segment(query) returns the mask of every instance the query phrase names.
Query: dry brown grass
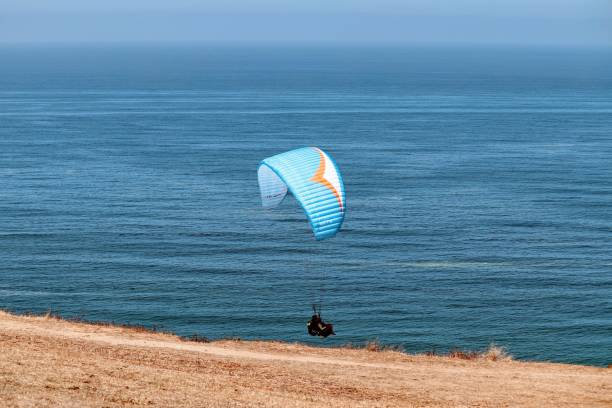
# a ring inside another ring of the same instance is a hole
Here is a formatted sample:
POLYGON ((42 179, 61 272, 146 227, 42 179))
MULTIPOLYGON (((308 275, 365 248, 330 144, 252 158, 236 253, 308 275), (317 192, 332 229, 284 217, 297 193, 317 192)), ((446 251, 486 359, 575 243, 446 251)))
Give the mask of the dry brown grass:
POLYGON ((54 317, 23 317, 0 312, 0 407, 129 407, 147 406, 172 407, 310 407, 320 405, 335 407, 368 407, 475 406, 486 407, 509 406, 539 407, 612 406, 612 373, 609 369, 542 363, 529 363, 506 360, 502 351, 492 348, 473 359, 410 355, 379 346, 371 346, 374 352, 362 348, 322 349, 287 343, 228 340, 206 343, 185 340, 174 335, 135 328, 64 321, 54 317))
POLYGON ((506 352, 505 348, 491 343, 488 348, 482 351, 469 351, 458 349, 453 349, 447 354, 439 354, 434 350, 424 354, 428 356, 432 356, 447 357, 451 359, 468 360, 476 360, 501 361, 509 361, 514 360, 512 356, 506 352))
MULTIPOLYGON (((164 333, 174 335, 171 332, 160 330, 155 326, 151 327, 147 327, 143 325, 139 325, 110 321, 101 321, 85 319, 81 316, 71 317, 64 317, 60 315, 60 313, 50 309, 42 314, 38 314, 31 312, 27 312, 21 315, 23 316, 36 318, 37 317, 42 317, 46 319, 78 323, 84 323, 91 326, 123 328, 134 332, 151 333, 164 333)), ((194 334, 195 335, 185 337, 185 339, 196 341, 203 341, 204 337, 194 334)))
MULTIPOLYGON (((396 345, 389 345, 381 343, 378 339, 374 339, 366 342, 362 348, 370 352, 390 352, 388 351, 395 352, 403 353, 405 352, 402 346, 396 345)), ((358 348, 360 347, 355 347, 358 348)))
POLYGON ((492 361, 507 361, 512 360, 512 356, 506 352, 505 348, 495 345, 496 344, 491 344, 488 349, 480 353, 480 357, 492 361))
MULTIPOLYGON (((492 344, 484 351, 467 351, 456 348, 445 354, 438 354, 435 350, 425 353, 424 355, 432 357, 445 357, 450 359, 469 360, 475 360, 479 359, 493 361, 511 361, 513 358, 503 347, 492 344)), ((341 348, 348 349, 362 349, 371 352, 394 352, 405 353, 403 347, 395 345, 388 345, 381 343, 377 338, 366 342, 363 346, 357 345, 350 343, 341 346, 341 348)))

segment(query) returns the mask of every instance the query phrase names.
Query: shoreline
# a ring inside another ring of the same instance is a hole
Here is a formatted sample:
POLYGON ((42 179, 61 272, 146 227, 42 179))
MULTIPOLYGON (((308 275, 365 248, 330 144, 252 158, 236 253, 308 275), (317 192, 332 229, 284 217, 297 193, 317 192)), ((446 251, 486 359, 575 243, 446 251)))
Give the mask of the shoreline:
POLYGON ((0 399, 10 407, 51 406, 237 406, 302 407, 325 403, 333 407, 466 406, 608 406, 612 405, 612 369, 555 363, 513 361, 506 358, 489 358, 484 354, 445 356, 417 355, 377 348, 330 348, 280 342, 260 341, 188 339, 169 333, 156 332, 137 327, 71 321, 52 316, 23 316, 0 311, 0 399))

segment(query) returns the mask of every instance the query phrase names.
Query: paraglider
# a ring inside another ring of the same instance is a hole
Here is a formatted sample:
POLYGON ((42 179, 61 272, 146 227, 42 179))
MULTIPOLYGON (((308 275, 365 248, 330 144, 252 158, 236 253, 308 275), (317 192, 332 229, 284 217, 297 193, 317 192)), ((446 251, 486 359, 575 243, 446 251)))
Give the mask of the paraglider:
POLYGON ((302 207, 308 218, 314 235, 317 240, 321 240, 335 236, 343 223, 345 212, 345 193, 342 178, 336 165, 329 155, 317 147, 305 147, 276 155, 265 159, 260 163, 258 171, 258 179, 263 207, 270 208, 278 206, 289 192, 293 195, 302 207))
MULTIPOLYGON (((307 217, 314 236, 318 240, 324 240, 335 236, 340 229, 344 220, 346 209, 346 199, 342 176, 336 164, 330 156, 322 150, 316 147, 305 147, 286 152, 264 159, 260 164, 258 170, 258 180, 263 208, 273 208, 278 206, 288 194, 293 195, 304 211, 307 217)), ((334 333, 332 325, 324 323, 320 317, 320 304, 317 312, 315 303, 313 305, 314 314, 307 325, 309 334, 326 337, 334 333)))

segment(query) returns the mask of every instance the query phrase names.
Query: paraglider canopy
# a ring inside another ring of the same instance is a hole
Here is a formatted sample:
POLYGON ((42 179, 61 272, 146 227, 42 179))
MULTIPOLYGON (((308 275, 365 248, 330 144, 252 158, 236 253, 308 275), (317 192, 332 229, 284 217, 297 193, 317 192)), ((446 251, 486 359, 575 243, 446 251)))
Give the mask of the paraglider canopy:
POLYGON ((321 149, 314 147, 305 147, 276 155, 265 159, 260 163, 258 171, 258 179, 263 207, 270 208, 278 206, 289 192, 294 196, 303 209, 307 216, 316 239, 321 240, 335 236, 343 223, 346 207, 344 185, 338 168, 332 158, 321 149))

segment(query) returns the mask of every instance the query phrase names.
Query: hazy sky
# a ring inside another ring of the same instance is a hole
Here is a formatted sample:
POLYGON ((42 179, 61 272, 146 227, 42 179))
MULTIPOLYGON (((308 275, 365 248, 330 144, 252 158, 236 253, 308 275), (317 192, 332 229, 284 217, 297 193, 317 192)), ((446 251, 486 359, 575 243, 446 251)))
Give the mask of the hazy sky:
POLYGON ((167 0, 0 0, 0 42, 43 42, 192 41, 225 42, 390 43, 415 44, 488 44, 581 46, 612 46, 612 0, 322 0, 299 1, 295 0, 167 0))

